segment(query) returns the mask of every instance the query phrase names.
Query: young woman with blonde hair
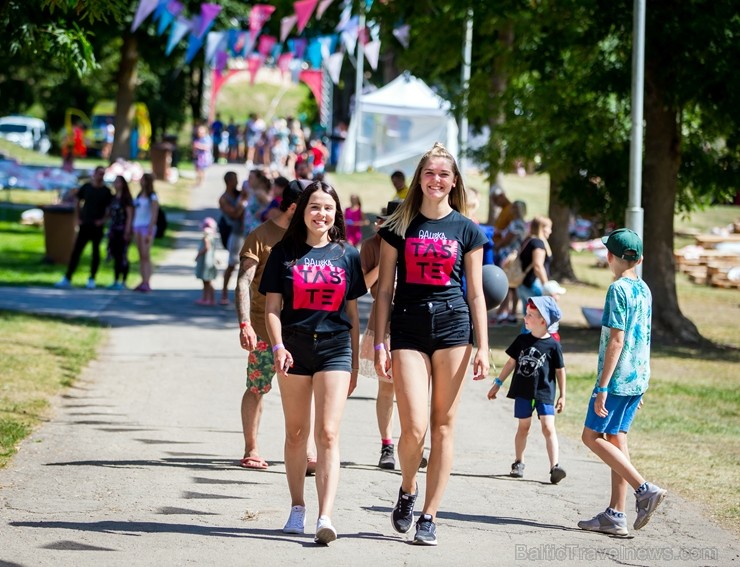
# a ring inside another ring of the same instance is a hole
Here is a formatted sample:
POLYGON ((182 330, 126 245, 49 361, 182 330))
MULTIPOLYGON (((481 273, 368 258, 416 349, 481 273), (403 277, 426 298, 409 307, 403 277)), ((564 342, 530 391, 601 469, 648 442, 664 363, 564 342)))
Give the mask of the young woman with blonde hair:
POLYGON ((437 545, 435 518, 452 468, 455 415, 473 351, 473 336, 478 347, 473 360, 473 375, 486 376, 489 368, 486 307, 482 289, 482 261, 485 236, 473 222, 464 216, 467 210, 464 184, 454 157, 440 144, 436 144, 419 162, 406 199, 378 230, 382 239, 376 304, 375 337, 383 337, 390 318, 390 353, 382 341, 375 345, 375 367, 380 377, 392 376, 397 402, 401 431, 398 448, 402 477, 398 500, 391 514, 392 525, 397 532, 406 533, 412 528, 414 503, 418 494, 417 475, 427 428, 431 423, 431 450, 429 455, 425 501, 416 528, 414 544, 437 545), (462 288, 463 274, 467 282, 467 301, 462 288), (431 417, 428 409, 431 393, 431 417))

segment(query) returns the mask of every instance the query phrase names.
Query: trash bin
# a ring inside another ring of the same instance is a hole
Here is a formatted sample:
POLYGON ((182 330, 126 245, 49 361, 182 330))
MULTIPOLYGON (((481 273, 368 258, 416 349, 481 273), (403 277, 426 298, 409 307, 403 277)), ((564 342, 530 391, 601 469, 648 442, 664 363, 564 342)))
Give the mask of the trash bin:
POLYGON ((76 220, 75 207, 67 205, 51 205, 42 207, 44 214, 44 226, 46 255, 44 261, 57 264, 68 265, 75 241, 77 224, 76 220))
POLYGON ((174 148, 172 144, 165 142, 153 145, 151 149, 151 156, 152 172, 157 180, 164 180, 168 179, 168 175, 172 162, 172 155, 174 148))

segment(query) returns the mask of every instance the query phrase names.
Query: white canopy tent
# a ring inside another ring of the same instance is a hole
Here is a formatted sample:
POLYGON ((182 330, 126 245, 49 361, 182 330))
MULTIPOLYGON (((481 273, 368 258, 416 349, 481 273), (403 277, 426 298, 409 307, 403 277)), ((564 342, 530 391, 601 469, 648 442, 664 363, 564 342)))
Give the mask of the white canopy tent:
POLYGON ((414 172, 421 156, 437 142, 443 143, 453 156, 458 156, 458 128, 455 120, 450 113, 450 103, 437 95, 421 80, 405 73, 378 90, 360 97, 360 112, 362 127, 358 128, 357 120, 352 118, 339 160, 338 171, 345 173, 373 169, 389 173, 399 169, 409 176, 414 172))

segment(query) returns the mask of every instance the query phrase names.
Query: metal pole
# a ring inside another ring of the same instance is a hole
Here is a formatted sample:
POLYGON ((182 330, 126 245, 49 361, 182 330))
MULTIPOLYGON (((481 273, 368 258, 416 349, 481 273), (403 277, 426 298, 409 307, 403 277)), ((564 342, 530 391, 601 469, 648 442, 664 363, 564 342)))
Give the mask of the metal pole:
POLYGON ((465 35, 462 52, 462 67, 461 74, 462 100, 459 133, 460 169, 464 173, 467 166, 467 157, 469 132, 468 121, 468 109, 469 87, 471 72, 472 48, 473 26, 473 9, 469 8, 467 12, 465 26, 465 35))
MULTIPOLYGON (((643 113, 644 87, 644 60, 646 0, 634 0, 633 13, 633 55, 632 59, 631 132, 628 208, 626 214, 626 226, 635 232, 643 238, 644 211, 641 204, 642 190, 643 113)), ((640 276, 642 266, 637 266, 640 276)))
POLYGON ((354 171, 358 171, 359 157, 360 138, 362 134, 362 119, 361 104, 360 104, 363 86, 364 64, 364 45, 360 36, 364 33, 365 23, 365 12, 364 1, 361 1, 359 15, 356 63, 355 92, 355 107, 353 120, 356 122, 354 157, 354 171))

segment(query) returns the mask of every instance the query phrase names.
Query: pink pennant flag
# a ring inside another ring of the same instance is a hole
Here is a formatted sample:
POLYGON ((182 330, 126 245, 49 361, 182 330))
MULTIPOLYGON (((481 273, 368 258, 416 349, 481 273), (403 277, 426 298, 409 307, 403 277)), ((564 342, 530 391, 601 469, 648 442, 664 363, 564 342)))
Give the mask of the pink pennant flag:
POLYGON ((364 27, 358 30, 358 38, 362 43, 363 45, 367 45, 371 40, 369 31, 367 27, 364 27))
POLYGON ((364 47, 364 53, 367 60, 373 70, 376 70, 379 58, 379 54, 381 42, 379 40, 375 40, 366 44, 364 47))
POLYGON ((134 32, 143 22, 157 7, 159 3, 159 0, 140 0, 131 28, 131 32, 134 32))
POLYGON ((200 27, 197 31, 197 37, 202 38, 210 27, 212 23, 221 11, 222 7, 216 4, 205 3, 201 5, 201 16, 200 27))
POLYGON ((263 62, 263 58, 259 55, 253 55, 247 58, 247 69, 250 75, 250 85, 254 85, 257 73, 263 62))
POLYGON ((284 43, 287 37, 297 21, 297 17, 295 15, 291 15, 285 17, 281 19, 281 29, 280 42, 284 43))
POLYGON ((283 75, 290 70, 289 69, 290 63, 293 57, 292 53, 287 52, 282 54, 278 57, 277 66, 283 75))
POLYGON ((406 24, 393 29, 392 32, 393 36, 401 43, 403 47, 407 49, 409 47, 410 33, 410 25, 406 24))
POLYGON ((294 7, 297 18, 297 25, 298 33, 302 32, 306 26, 319 0, 300 0, 295 2, 294 3, 294 7))
POLYGON ((316 99, 317 105, 320 109, 322 104, 322 90, 323 74, 322 70, 310 69, 303 69, 299 75, 299 79, 307 85, 316 99))
POLYGON ((255 4, 250 11, 249 20, 249 26, 254 38, 258 35, 265 23, 270 17, 275 10, 274 6, 263 4, 255 4))
POLYGON ((317 20, 322 18, 322 17, 326 10, 331 4, 334 0, 320 0, 319 3, 316 13, 316 16, 317 20))
POLYGON ((328 59, 326 65, 328 71, 333 83, 336 85, 339 83, 340 79, 341 69, 344 57, 344 54, 340 52, 331 55, 328 59))
POLYGON ((258 46, 258 52, 265 58, 269 56, 274 46, 277 43, 277 39, 273 36, 265 35, 261 35, 259 39, 258 46))

